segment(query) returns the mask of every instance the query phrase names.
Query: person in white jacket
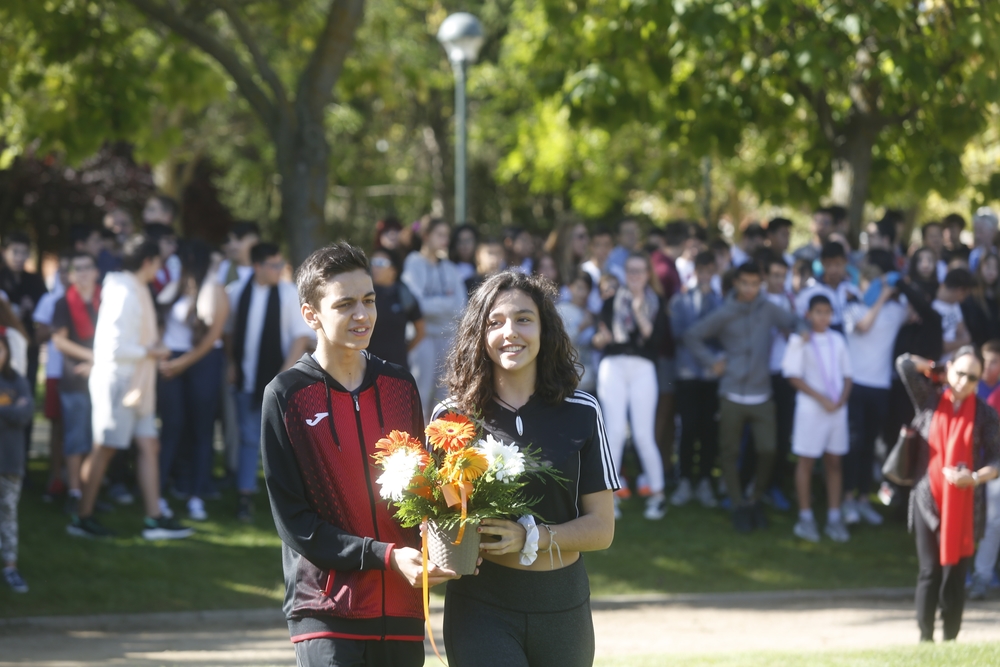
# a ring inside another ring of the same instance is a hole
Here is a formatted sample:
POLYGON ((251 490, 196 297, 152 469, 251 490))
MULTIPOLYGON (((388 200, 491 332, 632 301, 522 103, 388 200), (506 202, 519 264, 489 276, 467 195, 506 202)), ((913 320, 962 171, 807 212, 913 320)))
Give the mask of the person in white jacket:
POLYGON ((456 325, 464 310, 467 292, 456 266, 447 258, 451 229, 445 220, 435 219, 430 222, 422 234, 423 244, 420 252, 413 252, 405 259, 402 280, 417 299, 424 318, 426 330, 425 336, 409 353, 409 364, 422 400, 425 419, 429 419, 432 411, 438 400, 437 395, 446 360, 455 332, 456 325))
POLYGON ((159 440, 155 420, 156 363, 169 357, 170 351, 159 342, 155 310, 149 287, 161 265, 159 246, 155 240, 140 235, 131 238, 123 248, 122 271, 108 274, 103 285, 94 336, 93 363, 89 378, 94 446, 83 466, 83 489, 78 513, 67 528, 69 534, 82 537, 105 537, 113 534, 93 518, 94 506, 105 471, 117 451, 127 449, 134 437, 138 452, 138 481, 142 492, 146 515, 142 532, 143 538, 151 540, 188 537, 193 531, 162 515, 159 502, 159 440))

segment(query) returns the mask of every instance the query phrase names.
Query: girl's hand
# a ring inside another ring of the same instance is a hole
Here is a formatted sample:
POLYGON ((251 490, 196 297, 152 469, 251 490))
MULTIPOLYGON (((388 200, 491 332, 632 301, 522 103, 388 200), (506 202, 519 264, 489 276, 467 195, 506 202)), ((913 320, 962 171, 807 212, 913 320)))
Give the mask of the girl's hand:
POLYGON ((944 467, 942 470, 945 480, 958 488, 968 488, 976 485, 975 481, 972 477, 972 473, 967 469, 960 469, 952 467, 944 467))
POLYGON ((480 547, 481 552, 493 555, 499 555, 509 553, 518 553, 523 549, 526 537, 526 529, 520 524, 512 521, 499 519, 483 519, 477 530, 482 535, 493 535, 501 538, 497 541, 482 541, 480 547))

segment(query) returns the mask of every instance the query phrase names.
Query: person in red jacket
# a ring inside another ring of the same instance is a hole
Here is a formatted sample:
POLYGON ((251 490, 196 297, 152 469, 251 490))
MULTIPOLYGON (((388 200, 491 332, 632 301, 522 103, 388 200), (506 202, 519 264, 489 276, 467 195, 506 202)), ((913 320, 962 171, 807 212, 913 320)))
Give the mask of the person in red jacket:
MULTIPOLYGON (((415 667, 424 664, 422 603, 419 589, 422 569, 417 530, 402 528, 377 494, 372 458, 377 440, 397 429, 421 438, 424 428, 420 397, 409 371, 370 355, 366 351, 377 316, 368 260, 361 250, 343 242, 315 251, 298 270, 297 283, 303 318, 317 334, 317 352, 304 355, 292 368, 278 375, 266 388, 262 408, 262 447, 265 481, 277 530, 282 540, 282 557, 286 591, 283 607, 299 665, 415 667)), ((455 572, 429 565, 430 585, 457 577, 455 572)))

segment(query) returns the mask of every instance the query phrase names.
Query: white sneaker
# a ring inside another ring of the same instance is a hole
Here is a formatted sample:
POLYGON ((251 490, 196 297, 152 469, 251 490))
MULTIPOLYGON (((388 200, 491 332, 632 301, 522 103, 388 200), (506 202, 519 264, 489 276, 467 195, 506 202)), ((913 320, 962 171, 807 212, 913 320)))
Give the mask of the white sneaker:
POLYGON ((686 505, 692 498, 692 490, 690 481, 686 478, 682 478, 679 483, 677 488, 672 495, 670 499, 671 504, 678 507, 686 505))
POLYGON ((695 492, 695 497, 702 506, 706 508, 717 508, 718 502, 712 489, 710 480, 707 478, 703 478, 699 483, 695 492))
POLYGON ((800 518, 794 526, 793 531, 794 535, 806 541, 813 543, 817 543, 821 540, 815 520, 809 520, 800 518))
POLYGON ((646 506, 644 513, 644 517, 648 520, 661 520, 665 515, 667 510, 665 497, 662 493, 658 493, 647 499, 646 506))
POLYGON ((620 507, 620 500, 618 496, 613 496, 614 506, 614 518, 619 521, 622 517, 622 513, 620 507))
POLYGON ((859 512, 857 500, 849 498, 845 498, 842 503, 841 509, 844 523, 847 525, 852 525, 860 523, 861 519, 859 512))
POLYGON ((836 522, 828 521, 824 531, 826 535, 835 542, 842 543, 847 543, 850 539, 850 533, 842 520, 836 522))
POLYGON ((169 505, 165 499, 161 497, 159 500, 159 508, 161 516, 168 519, 173 518, 174 515, 169 505))
POLYGON ((857 502, 857 511, 860 516, 860 518, 870 525, 877 526, 881 526, 884 520, 883 517, 873 509, 869 502, 865 501, 857 502))
POLYGON ((203 521, 207 520, 208 516, 205 510, 203 501, 200 498, 193 496, 188 500, 187 507, 190 519, 196 521, 203 521))

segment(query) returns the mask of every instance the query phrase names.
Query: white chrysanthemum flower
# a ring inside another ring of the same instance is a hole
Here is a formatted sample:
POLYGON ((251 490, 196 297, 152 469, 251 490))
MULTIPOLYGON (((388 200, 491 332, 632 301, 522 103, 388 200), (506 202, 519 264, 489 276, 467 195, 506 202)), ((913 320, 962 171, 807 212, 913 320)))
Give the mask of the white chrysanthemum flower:
POLYGON ((376 481, 380 486, 380 495, 383 499, 387 499, 399 502, 403 500, 403 496, 420 466, 421 460, 419 453, 406 450, 400 450, 384 458, 383 464, 383 472, 376 481))
POLYGON ((492 435, 488 435, 478 442, 476 447, 487 459, 498 481, 510 481, 524 472, 525 468, 524 456, 515 444, 507 445, 492 435))

